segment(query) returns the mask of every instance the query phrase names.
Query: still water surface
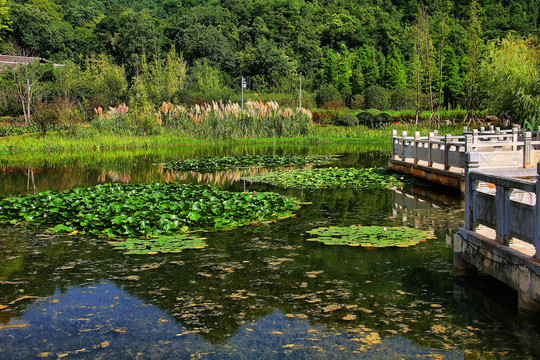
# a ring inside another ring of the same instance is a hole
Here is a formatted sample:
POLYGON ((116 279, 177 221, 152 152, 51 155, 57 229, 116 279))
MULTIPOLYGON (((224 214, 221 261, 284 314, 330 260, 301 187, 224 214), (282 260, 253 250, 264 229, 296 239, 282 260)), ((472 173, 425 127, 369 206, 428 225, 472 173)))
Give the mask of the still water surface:
POLYGON ((154 164, 175 159, 238 154, 342 154, 337 166, 385 166, 388 155, 379 149, 349 145, 332 146, 252 145, 212 147, 206 146, 112 152, 94 152, 54 155, 24 154, 0 156, 0 198, 44 191, 90 186, 108 182, 144 183, 169 181, 209 183, 230 191, 273 191, 311 202, 298 210, 297 217, 263 225, 206 234, 208 247, 175 254, 128 256, 113 250, 103 237, 58 235, 33 226, 0 225, 0 359, 64 358, 71 359, 309 359, 531 359, 540 357, 539 320, 517 312, 516 293, 484 275, 474 279, 461 279, 452 273, 452 233, 463 224, 463 211, 460 196, 438 189, 420 189, 403 191, 321 190, 284 189, 243 182, 240 177, 260 170, 235 171, 207 174, 168 171, 154 164), (370 250, 362 248, 334 247, 306 241, 306 231, 321 226, 346 226, 354 224, 395 226, 402 225, 433 231, 437 238, 414 247, 370 250))

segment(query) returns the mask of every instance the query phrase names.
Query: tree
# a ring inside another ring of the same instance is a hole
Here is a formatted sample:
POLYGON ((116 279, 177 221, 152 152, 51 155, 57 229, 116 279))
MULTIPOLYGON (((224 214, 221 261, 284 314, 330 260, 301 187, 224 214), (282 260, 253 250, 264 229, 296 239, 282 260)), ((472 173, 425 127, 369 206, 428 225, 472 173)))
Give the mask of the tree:
POLYGON ((165 59, 155 59, 149 63, 146 62, 146 57, 143 53, 140 69, 140 73, 137 80, 144 89, 150 101, 155 105, 161 104, 163 101, 167 102, 171 101, 173 95, 179 90, 185 89, 187 84, 187 65, 183 58, 177 54, 174 45, 170 50, 165 59))
POLYGON ((67 46, 70 40, 66 41, 66 36, 71 39, 70 28, 71 26, 67 23, 53 19, 47 12, 41 10, 37 7, 29 4, 22 4, 10 2, 10 15, 13 22, 13 38, 16 42, 18 46, 26 50, 32 54, 38 55, 42 57, 49 58, 54 54, 62 54, 61 57, 68 58, 69 52, 67 46))
POLYGON ((472 0, 469 13, 469 20, 467 30, 467 63, 466 76, 465 80, 466 84, 467 108, 468 112, 467 117, 470 121, 476 118, 475 111, 477 107, 477 102, 479 83, 479 70, 484 44, 482 38, 482 29, 480 17, 481 8, 477 0, 472 0))
POLYGON ((426 74, 427 86, 429 90, 430 106, 430 113, 431 111, 430 122, 433 115, 434 109, 433 85, 432 80, 431 58, 432 50, 432 44, 430 36, 430 27, 429 16, 426 8, 422 3, 421 11, 419 15, 420 19, 420 25, 419 27, 421 39, 421 48, 423 53, 422 56, 424 63, 424 67, 426 74))
POLYGON ((39 81, 42 75, 41 67, 38 61, 36 59, 34 62, 24 65, 18 65, 12 72, 13 81, 15 85, 20 103, 23 113, 26 126, 30 123, 32 113, 36 99, 36 95, 39 93, 40 87, 39 81))
POLYGON ((407 87, 406 69, 404 63, 403 55, 399 49, 394 43, 390 47, 390 52, 386 60, 386 65, 383 78, 386 89, 393 90, 398 88, 407 87))
POLYGON ((483 62, 479 74, 483 80, 482 86, 487 90, 489 108, 497 112, 500 116, 533 129, 540 124, 540 52, 534 39, 511 38, 492 42, 487 47, 487 60, 483 62))
POLYGON ((439 127, 441 123, 441 108, 443 100, 443 75, 445 55, 445 42, 448 31, 447 20, 448 22, 448 15, 450 8, 450 4, 448 0, 438 0, 435 4, 436 13, 435 11, 434 21, 435 29, 436 38, 438 37, 436 52, 438 56, 438 99, 437 104, 438 114, 437 121, 439 127))
POLYGON ((205 59, 197 60, 192 68, 192 73, 193 85, 196 91, 206 94, 220 87, 220 71, 211 65, 208 59, 204 58, 205 59))
POLYGON ((345 44, 342 44, 340 53, 338 55, 338 65, 337 88, 340 92, 344 98, 348 98, 352 95, 352 91, 350 82, 352 75, 350 54, 345 44))
POLYGON ((11 31, 12 22, 10 18, 8 5, 7 7, 6 2, 6 0, 0 0, 0 33, 1 37, 4 37, 5 33, 11 31))
POLYGON ((380 84, 382 73, 385 66, 385 59, 383 54, 378 50, 372 46, 368 45, 365 45, 358 49, 357 55, 362 68, 362 72, 364 76, 365 87, 367 88, 371 86, 376 84, 380 84))
POLYGON ((445 50, 443 69, 442 72, 443 76, 442 78, 444 97, 448 108, 452 107, 455 108, 457 103, 457 99, 463 94, 463 78, 460 72, 460 62, 458 57, 455 52, 454 48, 446 45, 445 50))
POLYGON ((123 13, 120 17, 120 27, 116 36, 117 60, 120 64, 125 64, 127 73, 130 79, 136 75, 137 69, 137 62, 144 52, 148 58, 152 59, 159 55, 159 36, 157 27, 155 21, 149 13, 145 11, 138 13, 130 10, 123 13))

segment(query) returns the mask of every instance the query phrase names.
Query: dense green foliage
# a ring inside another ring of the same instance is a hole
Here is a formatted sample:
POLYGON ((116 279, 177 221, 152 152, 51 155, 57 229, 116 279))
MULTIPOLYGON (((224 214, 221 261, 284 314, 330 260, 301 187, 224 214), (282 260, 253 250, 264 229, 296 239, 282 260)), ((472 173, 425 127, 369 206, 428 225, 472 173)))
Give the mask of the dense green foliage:
POLYGON ((191 159, 171 161, 161 164, 165 168, 182 171, 211 172, 235 169, 243 169, 255 167, 262 168, 293 167, 309 165, 325 165, 336 159, 336 157, 323 155, 309 156, 291 156, 269 155, 245 155, 241 156, 207 157, 196 159, 191 159))
MULTIPOLYGON (((436 111, 438 107, 468 109, 471 117, 474 109, 484 108, 498 99, 496 91, 482 83, 481 68, 490 60, 484 48, 489 41, 511 36, 518 39, 539 35, 539 4, 535 0, 503 1, 460 1, 438 0, 425 4, 415 1, 369 1, 241 0, 145 1, 93 0, 68 2, 56 0, 28 1, 0 2, 0 34, 2 53, 9 52, 8 40, 29 54, 48 58, 68 66, 43 71, 31 101, 32 108, 39 102, 54 102, 66 119, 82 114, 91 119, 95 107, 117 106, 122 102, 145 109, 166 102, 191 105, 195 103, 225 100, 239 101, 240 76, 247 78, 248 96, 259 100, 268 94, 285 106, 298 105, 299 76, 303 79, 303 106, 313 108, 316 94, 318 105, 338 101, 355 108, 404 109, 436 111)), ((0 114, 18 115, 21 111, 14 89, 18 82, 7 72, 0 82, 0 114)), ((513 84, 519 109, 529 108, 537 102, 536 87, 513 84)), ((524 121, 514 111, 508 111, 512 121, 524 121)), ((535 40, 530 40, 529 46, 534 48, 535 40)))
POLYGON ((299 205, 297 200, 271 193, 231 193, 207 186, 174 183, 172 184, 149 184, 141 185, 107 184, 58 192, 48 192, 22 197, 6 198, 0 202, 0 219, 16 223, 25 222, 53 225, 53 230, 70 232, 75 231, 118 237, 160 236, 190 231, 226 229, 251 223, 290 217, 299 205))
POLYGON ((318 237, 306 239, 309 241, 321 242, 326 245, 341 245, 371 247, 379 248, 382 247, 407 247, 415 245, 423 241, 435 238, 433 234, 429 232, 406 227, 391 227, 353 225, 349 227, 323 227, 307 231, 308 234, 317 236, 318 237))
POLYGON ((352 188, 383 189, 404 186, 403 178, 400 174, 391 173, 384 169, 380 168, 366 168, 362 169, 354 168, 322 168, 318 169, 299 169, 273 172, 242 178, 245 180, 253 182, 261 182, 284 187, 301 188, 352 188))

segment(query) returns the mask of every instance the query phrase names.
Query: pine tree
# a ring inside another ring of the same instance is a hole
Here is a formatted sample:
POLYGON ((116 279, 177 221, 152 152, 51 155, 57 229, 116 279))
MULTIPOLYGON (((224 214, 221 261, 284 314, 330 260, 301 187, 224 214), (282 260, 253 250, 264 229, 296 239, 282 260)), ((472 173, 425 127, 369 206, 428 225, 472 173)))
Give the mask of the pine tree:
POLYGON ((348 50, 345 44, 341 44, 341 51, 337 58, 338 62, 338 71, 337 82, 336 86, 344 98, 348 97, 352 94, 351 85, 350 81, 352 76, 352 72, 350 64, 350 55, 348 50))
POLYGON ((447 46, 445 49, 445 60, 442 73, 443 73, 443 88, 444 96, 448 108, 455 107, 458 97, 462 95, 463 89, 463 79, 460 75, 460 61, 453 48, 447 46))
POLYGON ((404 63, 403 56, 400 50, 393 43, 390 48, 390 52, 386 60, 386 65, 384 75, 384 82, 385 86, 388 90, 392 90, 403 87, 407 87, 406 71, 404 63))

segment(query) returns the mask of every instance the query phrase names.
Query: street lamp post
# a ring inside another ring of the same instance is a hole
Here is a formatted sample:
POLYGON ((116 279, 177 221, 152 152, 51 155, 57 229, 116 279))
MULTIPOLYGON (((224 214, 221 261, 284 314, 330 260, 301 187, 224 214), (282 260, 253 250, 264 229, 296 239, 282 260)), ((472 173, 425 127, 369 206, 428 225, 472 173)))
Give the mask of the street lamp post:
POLYGON ((242 111, 244 108, 244 89, 246 88, 246 84, 245 79, 242 75, 241 80, 241 84, 242 100, 241 104, 242 106, 242 111))

